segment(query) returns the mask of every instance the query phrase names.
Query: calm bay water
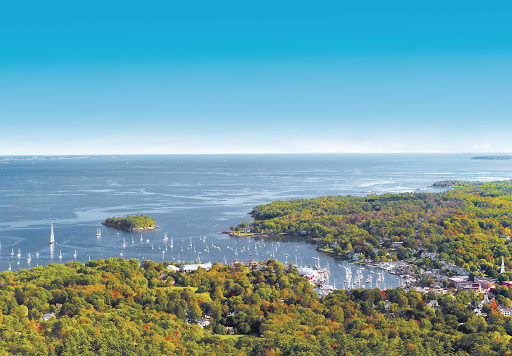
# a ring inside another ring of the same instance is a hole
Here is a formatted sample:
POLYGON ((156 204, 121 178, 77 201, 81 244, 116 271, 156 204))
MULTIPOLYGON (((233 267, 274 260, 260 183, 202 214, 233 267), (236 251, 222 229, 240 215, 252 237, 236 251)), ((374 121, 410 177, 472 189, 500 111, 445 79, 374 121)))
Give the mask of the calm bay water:
MULTIPOLYGON (((335 259, 315 252, 314 245, 303 241, 259 241, 255 250, 253 240, 232 238, 218 233, 240 222, 252 220, 247 213, 256 205, 278 200, 329 195, 365 195, 370 191, 374 193, 417 191, 434 191, 429 187, 435 180, 458 179, 489 181, 512 178, 512 161, 470 160, 471 154, 445 155, 223 155, 131 156, 74 158, 42 157, 23 160, 0 156, 0 270, 16 269, 74 260, 75 249, 78 261, 119 256, 158 261, 192 261, 200 258, 202 262, 266 259, 273 253, 280 262, 297 261, 305 265, 317 263, 314 257, 319 257, 322 267, 329 263, 332 281, 340 288, 346 273, 335 259), (150 232, 135 234, 108 229, 99 224, 107 217, 140 213, 154 217, 160 229, 150 232), (49 245, 50 221, 54 224, 56 244, 52 253, 49 245), (95 237, 98 226, 102 231, 102 238, 95 237), (167 244, 162 240, 166 231, 169 237, 167 244), (30 252, 32 261, 26 261, 30 252), (171 235, 174 243, 170 249, 171 235), (22 257, 16 257, 19 249, 22 257)), ((385 274, 387 288, 399 285, 399 277, 385 274)))

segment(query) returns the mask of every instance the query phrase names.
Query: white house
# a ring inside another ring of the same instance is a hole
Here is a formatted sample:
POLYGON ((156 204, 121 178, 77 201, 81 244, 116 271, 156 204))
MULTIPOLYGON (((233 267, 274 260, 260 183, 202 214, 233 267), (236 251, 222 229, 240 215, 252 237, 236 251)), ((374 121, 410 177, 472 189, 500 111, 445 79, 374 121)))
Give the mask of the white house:
POLYGON ((174 272, 178 272, 179 270, 179 268, 173 265, 168 265, 167 268, 168 270, 172 270, 174 272))
POLYGON ((196 321, 196 322, 199 326, 203 328, 211 324, 210 320, 211 318, 207 316, 197 320, 196 321))
POLYGON ((196 270, 200 268, 203 268, 207 270, 207 271, 211 269, 212 267, 212 263, 210 262, 206 263, 200 264, 193 264, 185 265, 182 267, 182 271, 187 272, 195 271, 196 270))
POLYGON ((503 316, 512 316, 512 308, 501 307, 503 308, 499 308, 499 310, 503 316))
POLYGON ((44 321, 50 320, 52 318, 56 318, 55 314, 53 313, 46 313, 42 316, 41 320, 44 321))
POLYGON ((432 308, 439 307, 438 301, 436 300, 431 300, 428 302, 428 306, 432 308))

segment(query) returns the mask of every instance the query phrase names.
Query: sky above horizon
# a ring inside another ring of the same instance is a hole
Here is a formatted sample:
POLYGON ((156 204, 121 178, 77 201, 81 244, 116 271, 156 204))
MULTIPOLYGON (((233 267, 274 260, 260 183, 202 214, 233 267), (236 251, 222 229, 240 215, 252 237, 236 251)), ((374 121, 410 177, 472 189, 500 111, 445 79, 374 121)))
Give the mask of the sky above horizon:
POLYGON ((0 12, 0 155, 33 154, 234 153, 271 153, 512 152, 512 27, 510 2, 436 1, 421 3, 408 1, 316 2, 288 1, 276 2, 194 1, 185 3, 161 2, 29 2, 4 3, 0 12))

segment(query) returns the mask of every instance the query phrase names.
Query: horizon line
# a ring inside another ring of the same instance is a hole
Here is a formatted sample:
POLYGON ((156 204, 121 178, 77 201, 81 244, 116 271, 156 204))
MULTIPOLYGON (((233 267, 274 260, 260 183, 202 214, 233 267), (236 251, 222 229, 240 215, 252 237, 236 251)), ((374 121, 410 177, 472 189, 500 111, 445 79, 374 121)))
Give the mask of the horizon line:
POLYGON ((512 154, 512 152, 493 152, 469 151, 463 152, 457 151, 435 152, 415 152, 394 151, 390 152, 236 152, 238 153, 228 152, 200 153, 119 153, 81 153, 67 154, 63 153, 41 154, 0 154, 0 157, 40 157, 63 156, 69 157, 92 156, 144 156, 189 155, 207 155, 211 156, 218 155, 366 155, 364 154, 373 155, 398 154, 468 154, 475 154, 504 155, 512 154))

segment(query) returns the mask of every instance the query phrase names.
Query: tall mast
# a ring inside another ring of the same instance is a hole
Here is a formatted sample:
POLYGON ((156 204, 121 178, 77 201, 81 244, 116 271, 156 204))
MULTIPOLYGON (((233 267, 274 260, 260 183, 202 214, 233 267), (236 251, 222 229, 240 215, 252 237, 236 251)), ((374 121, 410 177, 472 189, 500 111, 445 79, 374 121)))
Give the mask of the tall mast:
POLYGON ((51 223, 51 229, 50 242, 48 243, 53 244, 55 242, 54 235, 53 223, 51 223))

